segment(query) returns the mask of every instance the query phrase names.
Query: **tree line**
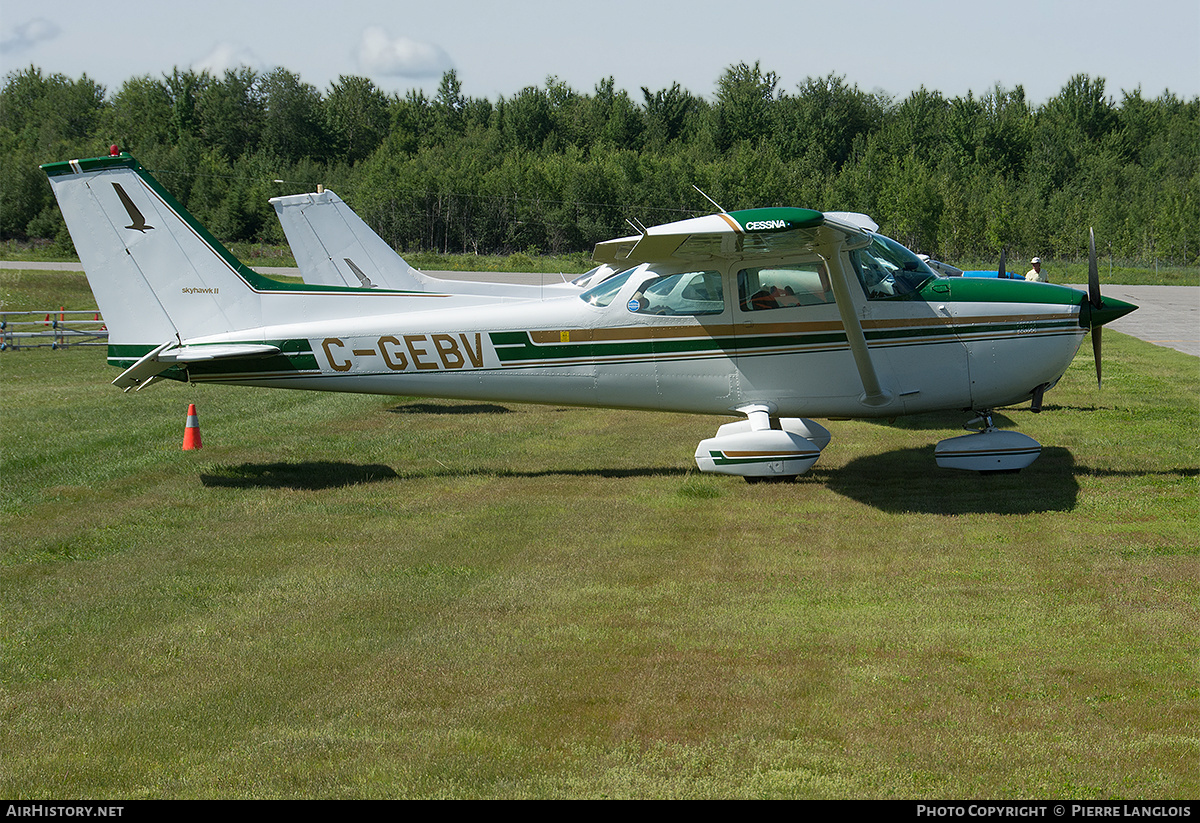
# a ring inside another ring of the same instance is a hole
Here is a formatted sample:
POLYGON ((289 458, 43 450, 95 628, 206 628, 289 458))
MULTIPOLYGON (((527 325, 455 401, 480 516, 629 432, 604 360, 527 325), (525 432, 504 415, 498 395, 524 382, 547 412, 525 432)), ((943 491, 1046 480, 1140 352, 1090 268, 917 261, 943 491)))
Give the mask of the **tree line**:
POLYGON ((628 219, 650 225, 713 211, 696 187, 728 209, 786 205, 871 214, 883 232, 916 249, 950 261, 994 259, 1000 252, 1078 259, 1090 225, 1114 257, 1194 266, 1200 256, 1200 98, 1180 99, 1168 91, 1151 100, 1135 89, 1110 98, 1103 79, 1076 75, 1049 101, 1034 107, 1020 86, 951 98, 922 87, 900 100, 861 90, 836 74, 808 79, 787 91, 776 74, 742 62, 723 71, 711 101, 682 88, 640 89, 640 100, 603 79, 587 94, 554 79, 495 101, 465 96, 455 71, 444 74, 437 93, 384 94, 370 79, 345 75, 323 92, 283 68, 260 74, 245 67, 216 76, 187 70, 129 79, 113 94, 86 76, 75 79, 30 68, 8 74, 0 95, 0 148, 5 179, 0 191, 0 238, 69 240, 39 163, 107 153, 110 143, 133 153, 217 236, 228 241, 283 241, 269 197, 314 190, 318 183, 335 190, 398 251, 494 252, 583 252, 599 241, 630 233, 628 219))

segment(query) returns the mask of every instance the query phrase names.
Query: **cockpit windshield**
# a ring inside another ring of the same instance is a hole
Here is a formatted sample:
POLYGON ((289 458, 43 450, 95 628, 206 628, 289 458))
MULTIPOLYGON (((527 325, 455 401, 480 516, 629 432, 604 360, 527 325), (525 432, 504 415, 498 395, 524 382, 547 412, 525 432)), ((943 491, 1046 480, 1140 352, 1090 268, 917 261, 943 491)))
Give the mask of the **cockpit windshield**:
POLYGON ((580 298, 590 305, 601 307, 608 306, 616 296, 635 269, 629 269, 605 280, 580 294, 580 298))
POLYGON ((874 300, 902 298, 919 290, 929 280, 938 276, 917 255, 898 243, 881 235, 875 235, 873 240, 867 248, 850 251, 850 258, 860 281, 869 299, 874 300))

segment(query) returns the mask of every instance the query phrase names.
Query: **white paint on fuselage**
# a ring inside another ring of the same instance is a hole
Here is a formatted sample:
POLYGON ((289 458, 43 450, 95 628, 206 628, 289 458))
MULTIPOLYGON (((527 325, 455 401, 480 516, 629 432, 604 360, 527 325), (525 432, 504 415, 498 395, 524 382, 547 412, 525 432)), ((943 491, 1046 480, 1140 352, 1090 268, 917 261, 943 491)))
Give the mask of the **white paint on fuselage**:
MULTIPOLYGON (((1085 332, 1081 329, 1043 332, 1031 318, 1026 334, 972 332, 972 323, 985 326, 1024 315, 1071 314, 1074 307, 999 303, 932 303, 921 300, 869 301, 859 292, 855 307, 867 331, 871 353, 893 398, 886 404, 868 407, 861 402, 863 387, 845 339, 821 342, 843 328, 833 303, 761 312, 743 312, 736 301, 736 272, 742 264, 734 260, 723 271, 726 307, 722 314, 697 317, 634 314, 626 303, 652 271, 629 281, 608 306, 595 307, 576 297, 497 303, 469 295, 392 297, 386 305, 397 310, 378 314, 380 293, 357 297, 377 312, 347 319, 342 312, 259 328, 254 336, 263 340, 308 339, 321 374, 226 376, 220 382, 355 392, 722 414, 751 403, 767 403, 781 415, 808 417, 884 417, 948 408, 990 408, 1024 400, 1036 386, 1057 380, 1072 360, 1085 332), (502 361, 492 333, 517 333, 539 338, 529 359, 502 361), (778 347, 750 349, 749 341, 779 337, 778 347), (680 340, 694 342, 697 352, 673 351, 680 340), (947 333, 951 323, 961 328, 958 334, 947 333)), ((295 318, 289 304, 309 308, 317 302, 282 293, 262 295, 265 316, 295 318)), ((247 341, 245 331, 190 342, 247 341)))

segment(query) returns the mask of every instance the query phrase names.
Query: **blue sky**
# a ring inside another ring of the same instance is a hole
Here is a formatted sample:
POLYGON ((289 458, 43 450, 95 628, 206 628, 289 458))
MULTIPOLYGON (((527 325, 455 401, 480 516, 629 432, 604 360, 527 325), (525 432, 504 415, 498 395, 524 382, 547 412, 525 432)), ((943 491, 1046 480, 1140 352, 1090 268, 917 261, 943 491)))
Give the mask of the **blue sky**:
POLYGON ((786 2, 673 2, 618 0, 583 5, 535 0, 484 2, 453 0, 420 4, 402 0, 343 2, 297 0, 198 0, 189 4, 124 0, 118 4, 61 0, 27 3, 5 0, 0 8, 0 69, 4 74, 31 65, 75 78, 85 73, 115 93, 125 79, 141 75, 159 76, 175 67, 219 71, 242 64, 263 71, 282 65, 322 91, 341 75, 367 75, 384 91, 435 90, 444 70, 455 69, 467 95, 497 100, 554 76, 581 92, 592 92, 597 82, 610 76, 639 103, 643 85, 654 91, 678 82, 692 93, 711 98, 723 69, 743 61, 779 75, 781 91, 791 92, 806 78, 836 74, 865 91, 882 91, 897 99, 922 86, 950 97, 1022 85, 1033 104, 1045 102, 1079 72, 1106 79, 1107 93, 1119 102, 1122 90, 1141 88, 1144 97, 1156 97, 1165 89, 1187 99, 1200 95, 1200 1, 1024 0, 984 3, 943 0, 838 3, 786 2))

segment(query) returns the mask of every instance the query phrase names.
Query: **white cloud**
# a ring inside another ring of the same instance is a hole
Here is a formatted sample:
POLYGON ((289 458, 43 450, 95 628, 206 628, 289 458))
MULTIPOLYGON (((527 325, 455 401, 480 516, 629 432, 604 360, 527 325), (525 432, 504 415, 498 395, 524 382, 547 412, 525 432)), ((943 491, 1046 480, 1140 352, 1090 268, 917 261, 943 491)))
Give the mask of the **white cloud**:
POLYGON ((363 33, 357 55, 359 64, 367 73, 389 76, 418 77, 439 75, 452 68, 452 63, 446 52, 437 45, 415 41, 406 37, 391 38, 385 30, 379 27, 369 27, 363 33))
POLYGON ((31 48, 38 43, 52 40, 60 34, 60 29, 52 22, 43 18, 35 18, 11 28, 11 35, 0 41, 0 53, 18 53, 31 48))
POLYGON ((192 64, 191 68, 198 72, 207 72, 215 77, 222 78, 227 70, 236 69, 240 67, 247 67, 257 71, 262 71, 263 63, 251 50, 227 42, 217 44, 208 55, 192 64))

